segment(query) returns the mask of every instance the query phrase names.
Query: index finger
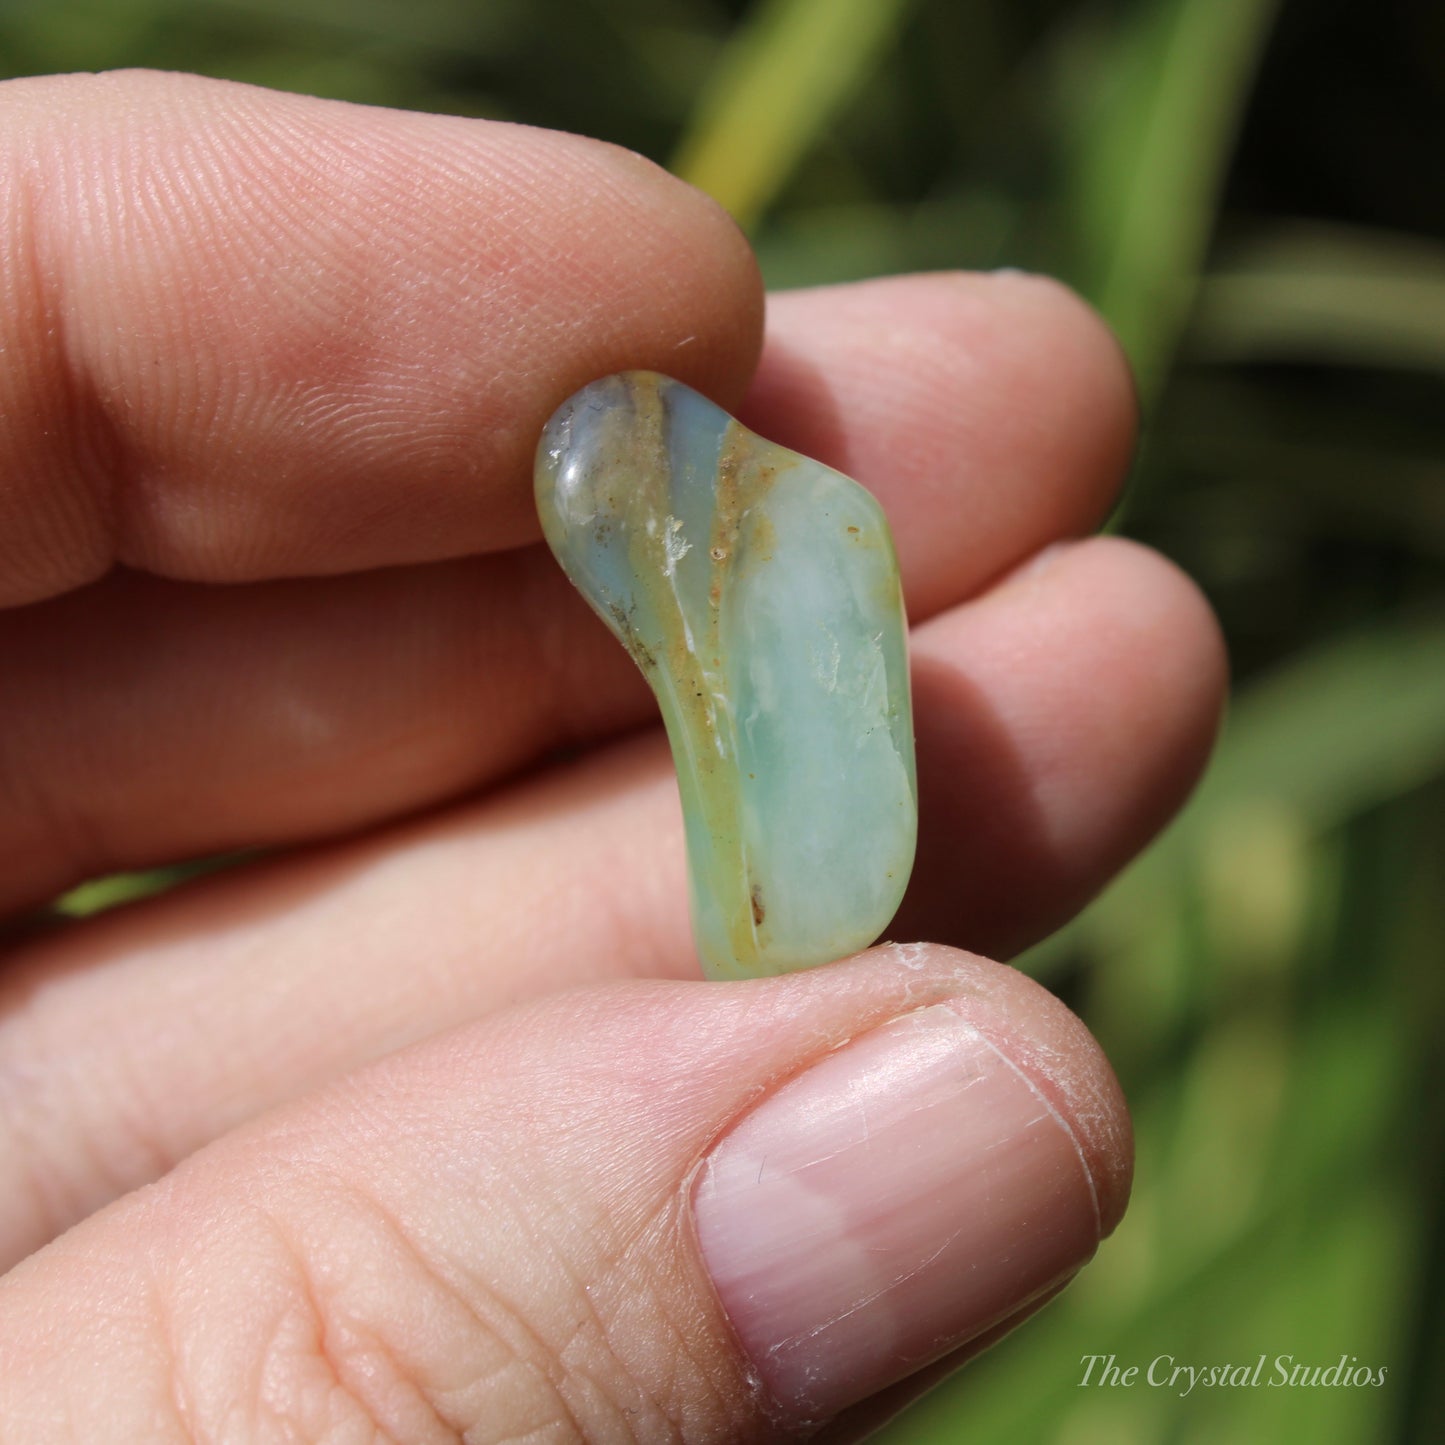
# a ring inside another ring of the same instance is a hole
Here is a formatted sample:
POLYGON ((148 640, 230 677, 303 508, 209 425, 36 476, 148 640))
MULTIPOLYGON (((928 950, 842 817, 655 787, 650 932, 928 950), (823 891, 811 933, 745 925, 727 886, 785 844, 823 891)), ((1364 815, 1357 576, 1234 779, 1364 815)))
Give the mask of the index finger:
POLYGON ((630 366, 665 370, 732 406, 742 393, 760 347, 762 297, 748 245, 718 206, 640 157, 596 141, 500 123, 388 111, 179 75, 134 72, 12 81, 0 89, 0 605, 31 601, 89 582, 117 563, 174 577, 223 582, 355 570, 506 547, 536 536, 529 482, 532 447, 550 411, 588 379, 630 366))

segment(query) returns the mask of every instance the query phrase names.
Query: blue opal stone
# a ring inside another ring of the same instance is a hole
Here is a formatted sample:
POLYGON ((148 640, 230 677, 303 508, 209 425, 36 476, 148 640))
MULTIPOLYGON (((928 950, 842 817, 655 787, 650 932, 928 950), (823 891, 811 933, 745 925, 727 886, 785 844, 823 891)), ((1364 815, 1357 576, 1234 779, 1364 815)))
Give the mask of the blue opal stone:
POLYGON ((911 869, 916 839, 917 809, 905 618, 895 553, 882 509, 868 491, 834 470, 759 438, 695 391, 657 373, 633 372, 598 380, 569 399, 548 422, 537 452, 536 497, 544 534, 565 572, 643 670, 656 695, 672 747, 684 812, 694 933, 703 968, 711 977, 744 977, 796 969, 840 958, 874 941, 897 909, 911 869))

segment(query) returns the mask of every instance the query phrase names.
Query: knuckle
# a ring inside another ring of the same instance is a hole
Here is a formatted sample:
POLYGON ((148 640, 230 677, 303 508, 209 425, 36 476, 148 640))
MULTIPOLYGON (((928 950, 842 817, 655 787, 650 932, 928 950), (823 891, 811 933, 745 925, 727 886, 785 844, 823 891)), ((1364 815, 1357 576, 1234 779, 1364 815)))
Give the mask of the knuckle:
POLYGON ((698 1341, 709 1335, 687 1311, 667 1308, 676 1291, 626 1257, 608 1261, 588 1280, 577 1277, 518 1220, 500 1232, 513 1242, 507 1260, 486 1262, 418 1236, 372 1195, 344 1181, 311 1179, 303 1199, 292 1193, 280 1210, 262 1206, 204 1249, 205 1261, 170 1271, 164 1290, 164 1337, 186 1343, 167 1352, 177 1376, 170 1392, 189 1441, 240 1437, 255 1442, 383 1440, 409 1445, 463 1439, 476 1445, 508 1445, 512 1442, 650 1441, 741 1438, 739 1403, 698 1341), (218 1315, 215 1290, 196 1283, 218 1271, 245 1286, 218 1315), (211 1350, 193 1343, 218 1330, 229 1337, 211 1350), (250 1382, 239 1403, 235 1382, 250 1382))

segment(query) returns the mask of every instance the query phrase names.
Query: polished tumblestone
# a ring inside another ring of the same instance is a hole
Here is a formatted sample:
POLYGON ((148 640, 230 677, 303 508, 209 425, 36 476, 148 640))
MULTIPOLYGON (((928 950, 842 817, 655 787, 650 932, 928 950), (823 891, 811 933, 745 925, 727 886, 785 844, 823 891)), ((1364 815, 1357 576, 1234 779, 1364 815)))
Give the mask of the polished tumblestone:
POLYGON ((840 958, 873 941, 893 916, 912 868, 917 812, 905 621, 894 549, 882 509, 857 482, 755 435, 695 391, 655 373, 633 372, 598 380, 569 399, 550 419, 536 453, 536 497, 544 534, 565 571, 642 669, 657 696, 674 754, 685 820, 694 933, 705 971, 714 978, 776 973, 840 958))

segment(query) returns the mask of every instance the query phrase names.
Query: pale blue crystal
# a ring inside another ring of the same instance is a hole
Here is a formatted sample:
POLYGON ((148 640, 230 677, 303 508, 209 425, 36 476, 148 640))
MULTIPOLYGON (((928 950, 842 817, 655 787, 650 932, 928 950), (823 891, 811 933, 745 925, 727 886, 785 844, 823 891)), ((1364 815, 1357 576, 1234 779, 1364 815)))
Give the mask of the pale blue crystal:
POLYGON ((895 554, 882 510, 868 491, 830 468, 761 439, 688 387, 652 373, 632 372, 594 382, 565 403, 547 425, 537 455, 536 500, 546 539, 571 579, 636 660, 657 694, 677 769, 686 827, 694 932, 704 968, 713 978, 775 973, 840 958, 873 941, 893 916, 913 864, 917 811, 905 621, 895 554))

